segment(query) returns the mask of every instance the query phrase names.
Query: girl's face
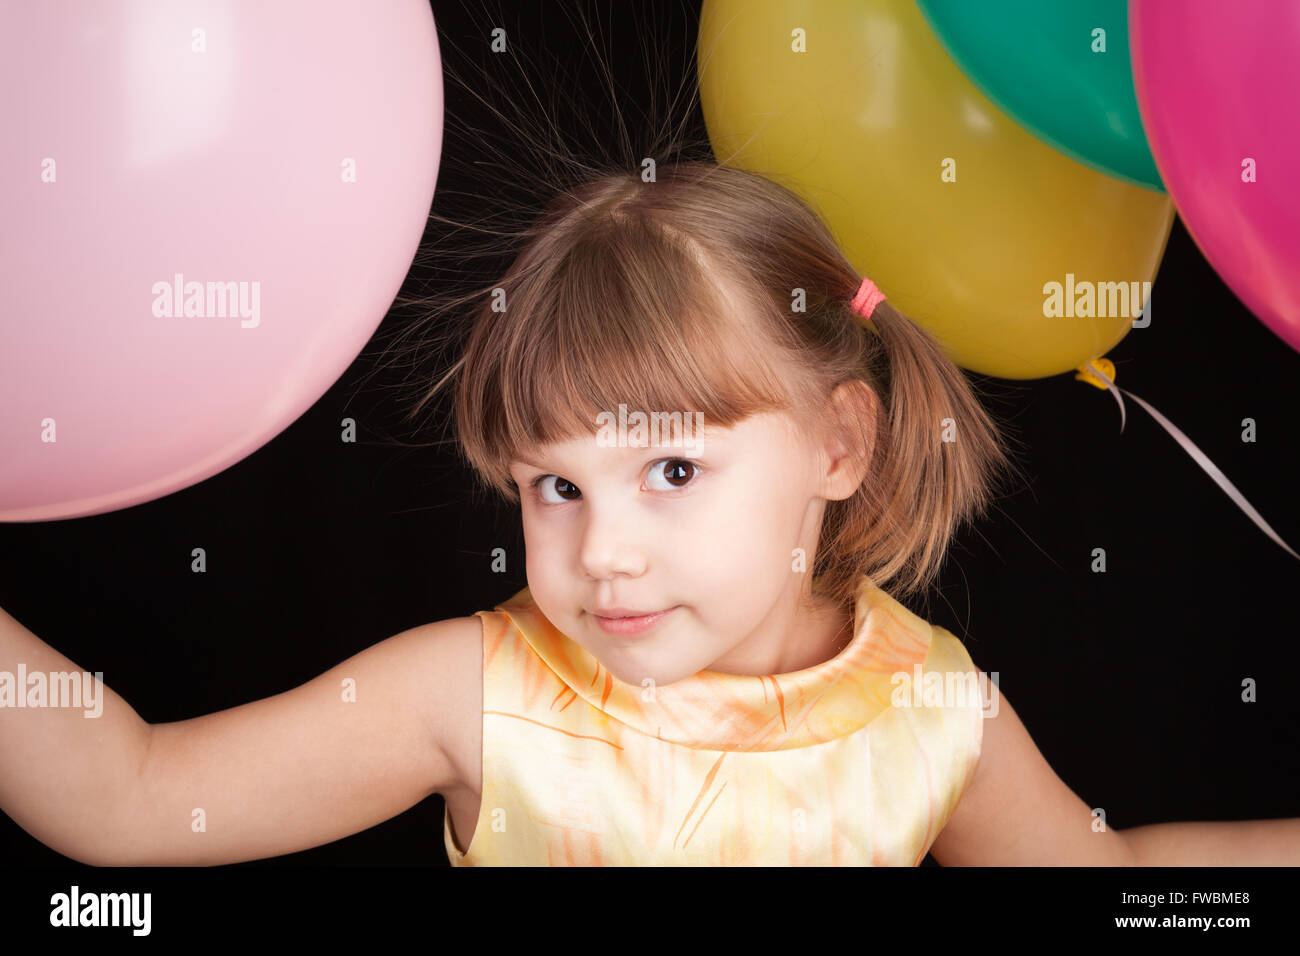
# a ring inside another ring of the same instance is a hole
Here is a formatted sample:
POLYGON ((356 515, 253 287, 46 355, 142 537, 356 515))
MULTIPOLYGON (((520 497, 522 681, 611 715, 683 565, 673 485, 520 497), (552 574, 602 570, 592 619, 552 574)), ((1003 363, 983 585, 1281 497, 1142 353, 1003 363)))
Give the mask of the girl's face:
POLYGON ((588 650, 619 680, 638 686, 647 678, 662 686, 707 669, 729 673, 763 675, 798 670, 834 656, 826 647, 842 626, 834 622, 845 612, 810 594, 812 569, 826 499, 850 496, 861 480, 862 461, 844 455, 840 443, 820 445, 800 433, 785 414, 764 413, 725 429, 704 427, 694 446, 601 447, 592 436, 533 449, 528 462, 512 461, 510 472, 520 489, 529 587, 539 609, 559 630, 588 650), (621 636, 602 628, 595 611, 620 607, 646 613, 674 609, 647 631, 621 636))

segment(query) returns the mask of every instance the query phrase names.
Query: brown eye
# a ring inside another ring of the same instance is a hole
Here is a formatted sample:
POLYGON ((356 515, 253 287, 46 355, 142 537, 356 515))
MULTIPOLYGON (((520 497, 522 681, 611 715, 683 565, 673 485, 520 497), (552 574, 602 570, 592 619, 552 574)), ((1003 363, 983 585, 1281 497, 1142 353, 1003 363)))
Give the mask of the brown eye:
POLYGON ((695 462, 685 459, 666 459, 652 466, 651 475, 655 475, 661 466, 665 466, 663 470, 664 478, 667 483, 665 487, 655 488, 655 490, 673 490, 683 488, 689 485, 700 469, 695 462))
POLYGON ((537 489, 542 500, 548 503, 559 503, 565 501, 575 500, 576 496, 581 494, 575 485, 565 479, 552 475, 543 475, 533 481, 533 486, 537 489), (560 497, 559 502, 545 496, 541 491, 549 479, 555 479, 556 492, 560 497))

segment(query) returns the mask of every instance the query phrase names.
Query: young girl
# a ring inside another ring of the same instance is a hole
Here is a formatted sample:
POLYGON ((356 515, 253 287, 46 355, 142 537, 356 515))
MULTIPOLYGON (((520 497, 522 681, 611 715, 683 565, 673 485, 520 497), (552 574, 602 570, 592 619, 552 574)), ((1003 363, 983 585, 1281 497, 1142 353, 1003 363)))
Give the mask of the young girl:
POLYGON ((976 677, 961 643, 914 616, 878 586, 892 579, 915 591, 933 575, 955 525, 988 498, 990 469, 1005 464, 993 428, 959 372, 921 331, 881 302, 881 293, 854 273, 821 223, 792 193, 756 175, 703 163, 673 166, 652 183, 616 174, 567 192, 546 211, 515 268, 501 281, 503 311, 484 310, 460 365, 455 417, 465 456, 491 487, 522 505, 529 587, 483 618, 482 770, 461 799, 451 796, 445 846, 452 863, 919 864, 976 772, 982 732, 981 696, 975 689, 947 706, 891 708, 891 696, 913 669, 976 677), (645 433, 621 442, 596 424, 639 419, 645 433), (654 434, 654 416, 684 424, 675 434, 654 434), (704 425, 691 448, 680 432, 700 419, 704 425))
MULTIPOLYGON (((932 581, 956 526, 983 508, 1010 462, 965 378, 928 336, 851 268, 816 215, 788 190, 759 176, 709 163, 681 163, 646 183, 633 174, 607 174, 561 195, 538 222, 517 262, 484 300, 460 362, 428 395, 455 380, 455 416, 463 453, 488 484, 522 506, 528 586, 493 610, 411 629, 365 650, 297 690, 191 720, 148 726, 107 687, 97 720, 65 707, 7 707, 0 716, 0 808, 46 845, 88 864, 222 864, 293 852, 366 829, 436 792, 447 798, 444 843, 454 865, 917 865, 929 851, 943 864, 1078 864, 1296 862, 1296 820, 1108 828, 1050 770, 1011 708, 953 635, 910 612, 899 599, 932 581), (665 434, 639 425, 680 421, 665 434)), ((79 668, 0 612, 0 672, 77 672, 79 668)))

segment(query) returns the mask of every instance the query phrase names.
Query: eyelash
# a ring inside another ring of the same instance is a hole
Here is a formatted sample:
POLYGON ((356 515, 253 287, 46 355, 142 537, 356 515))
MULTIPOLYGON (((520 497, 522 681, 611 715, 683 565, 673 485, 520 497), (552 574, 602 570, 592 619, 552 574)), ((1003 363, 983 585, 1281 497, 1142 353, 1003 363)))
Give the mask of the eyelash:
MULTIPOLYGON (((658 459, 650 465, 652 469, 662 464, 669 463, 685 462, 692 466, 694 473, 688 483, 673 490, 674 492, 685 491, 696 483, 700 473, 705 471, 704 467, 696 460, 683 458, 658 459)), ((553 505, 572 502, 551 502, 541 499, 539 486, 541 482, 552 477, 560 477, 552 474, 542 474, 531 480, 528 484, 534 496, 543 505, 553 505)))

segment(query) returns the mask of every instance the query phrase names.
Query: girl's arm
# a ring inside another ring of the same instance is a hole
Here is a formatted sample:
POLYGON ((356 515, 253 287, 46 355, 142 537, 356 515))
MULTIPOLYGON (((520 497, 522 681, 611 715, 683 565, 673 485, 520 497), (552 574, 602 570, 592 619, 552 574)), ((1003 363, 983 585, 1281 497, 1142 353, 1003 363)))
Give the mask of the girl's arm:
POLYGON ((1041 754, 1004 696, 979 670, 980 683, 997 696, 996 716, 985 716, 981 757, 975 777, 930 851, 941 865, 1028 866, 1073 865, 1294 865, 1300 862, 1300 820, 1158 824, 1119 831, 1107 824, 1104 830, 1096 823, 1091 809, 1060 780, 1041 754))
POLYGON ((975 776, 929 852, 944 866, 1136 865, 1134 850, 1122 833, 1109 826, 1094 829, 1093 811, 1061 781, 1034 744, 1022 723, 996 685, 977 668, 979 684, 996 697, 995 716, 984 715, 981 755, 975 776))
MULTIPOLYGON (((125 805, 133 777, 132 768, 139 767, 149 746, 150 728, 125 701, 103 684, 96 684, 99 717, 87 716, 85 708, 42 708, 7 706, 0 708, 0 809, 42 843, 72 858, 88 863, 103 839, 108 808, 125 805)), ((13 693, 26 701, 28 688, 19 683, 24 664, 26 673, 82 674, 82 669, 39 639, 0 608, 0 679, 12 683, 13 693)))
MULTIPOLYGON (((456 726, 451 705, 478 659, 481 623, 469 616, 416 627, 382 641, 301 686, 278 695, 189 720, 155 725, 146 724, 123 699, 102 685, 102 715, 88 718, 82 708, 0 708, 0 808, 37 839, 73 859, 95 865, 216 865, 282 855, 336 840, 380 823, 457 780, 446 746, 456 726)), ((81 671, 0 609, 0 671, 45 671, 81 671)))
POLYGON ((1300 817, 1264 820, 1160 823, 1126 829, 1122 832, 1136 852, 1138 866, 1199 866, 1206 865, 1229 866, 1300 866, 1300 817))

